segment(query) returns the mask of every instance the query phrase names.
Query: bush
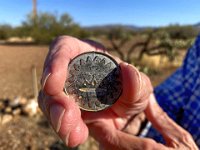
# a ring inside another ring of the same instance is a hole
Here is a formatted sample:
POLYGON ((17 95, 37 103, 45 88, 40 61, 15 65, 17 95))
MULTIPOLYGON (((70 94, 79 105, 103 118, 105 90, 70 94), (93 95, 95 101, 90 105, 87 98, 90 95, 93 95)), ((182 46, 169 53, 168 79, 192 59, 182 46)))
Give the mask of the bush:
POLYGON ((36 17, 38 18, 33 18, 30 14, 27 18, 26 21, 23 22, 22 26, 15 29, 15 33, 13 34, 16 34, 21 37, 25 36, 29 36, 33 38, 35 41, 35 43, 42 44, 48 44, 56 37, 60 35, 66 35, 64 34, 71 35, 81 38, 86 38, 84 37, 88 36, 87 32, 82 29, 81 29, 79 25, 73 22, 72 18, 67 14, 64 14, 58 17, 52 14, 48 13, 41 13, 36 17))
POLYGON ((175 25, 170 25, 172 26, 165 27, 164 30, 169 33, 170 37, 173 39, 187 39, 191 38, 189 39, 196 37, 198 33, 197 29, 194 27, 189 25, 185 26, 175 25))
POLYGON ((4 24, 5 25, 0 25, 0 40, 5 40, 10 36, 12 31, 12 27, 10 25, 4 24))

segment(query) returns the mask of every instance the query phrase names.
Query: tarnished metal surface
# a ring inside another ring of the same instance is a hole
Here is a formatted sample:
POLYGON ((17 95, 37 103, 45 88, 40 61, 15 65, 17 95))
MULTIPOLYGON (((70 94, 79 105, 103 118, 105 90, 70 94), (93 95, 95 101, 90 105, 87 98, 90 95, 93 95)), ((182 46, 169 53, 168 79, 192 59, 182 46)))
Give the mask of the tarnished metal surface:
POLYGON ((67 94, 74 96, 76 101, 81 109, 88 111, 97 111, 102 110, 114 104, 121 94, 122 92, 121 71, 119 66, 115 60, 109 56, 103 53, 95 52, 88 52, 79 55, 70 61, 68 68, 68 78, 66 81, 64 89, 67 94))

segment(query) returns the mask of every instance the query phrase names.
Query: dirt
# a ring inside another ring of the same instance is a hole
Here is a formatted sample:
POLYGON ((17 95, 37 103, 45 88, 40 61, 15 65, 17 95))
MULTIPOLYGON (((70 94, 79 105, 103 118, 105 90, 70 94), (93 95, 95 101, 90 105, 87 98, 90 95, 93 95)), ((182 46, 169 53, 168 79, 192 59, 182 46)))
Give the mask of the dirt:
MULTIPOLYGON (((35 66, 37 71, 38 85, 40 88, 40 84, 39 84, 42 71, 43 63, 48 50, 48 46, 10 46, 0 45, 0 99, 7 99, 11 100, 18 96, 27 97, 33 97, 31 67, 35 66)), ((5 125, 0 125, 0 150, 38 150, 42 149, 49 150, 67 150, 71 148, 65 147, 53 131, 46 119, 41 114, 33 117, 22 116, 14 117, 14 119, 5 125)), ((158 84, 162 81, 173 72, 177 68, 173 67, 160 69, 158 74, 150 76, 154 86, 158 84)), ((85 150, 89 149, 94 150, 98 149, 98 144, 90 137, 88 141, 84 144, 79 147, 73 149, 85 150)))
POLYGON ((48 46, 0 46, 0 89, 1 87, 0 93, 0 97, 2 98, 6 98, 13 99, 15 96, 20 95, 27 97, 33 96, 32 83, 32 78, 31 69, 34 65, 36 67, 38 80, 38 86, 39 84, 39 80, 41 76, 42 68, 44 60, 48 50, 48 46))
POLYGON ((11 122, 7 123, 6 125, 0 126, 0 150, 89 150, 87 149, 93 150, 97 150, 97 143, 90 137, 89 136, 89 140, 82 145, 78 147, 74 148, 70 148, 66 147, 63 143, 56 135, 46 119, 42 116, 30 117, 20 116, 14 118, 11 122))

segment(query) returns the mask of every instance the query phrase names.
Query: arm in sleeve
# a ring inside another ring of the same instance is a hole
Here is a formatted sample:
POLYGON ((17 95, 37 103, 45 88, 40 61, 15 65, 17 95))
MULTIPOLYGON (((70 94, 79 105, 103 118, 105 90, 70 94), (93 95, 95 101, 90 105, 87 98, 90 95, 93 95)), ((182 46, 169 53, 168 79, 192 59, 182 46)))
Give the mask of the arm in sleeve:
MULTIPOLYGON (((196 82, 199 77, 200 71, 200 34, 193 45, 188 51, 181 67, 177 69, 175 73, 174 73, 167 79, 157 87, 154 89, 154 93, 157 100, 159 104, 162 108, 178 125, 181 118, 181 114, 184 112, 184 107, 188 102, 192 93, 192 92, 195 87, 196 82)), ((145 131, 145 134, 141 135, 144 136, 149 137, 154 139, 158 142, 164 143, 164 141, 161 135, 151 126, 150 122, 149 121, 146 127, 143 131, 145 131)))

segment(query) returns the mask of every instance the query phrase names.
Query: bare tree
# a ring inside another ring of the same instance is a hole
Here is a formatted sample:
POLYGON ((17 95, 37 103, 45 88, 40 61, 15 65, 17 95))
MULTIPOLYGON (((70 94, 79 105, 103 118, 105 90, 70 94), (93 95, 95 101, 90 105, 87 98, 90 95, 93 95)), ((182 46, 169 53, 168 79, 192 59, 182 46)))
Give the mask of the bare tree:
MULTIPOLYGON (((169 43, 164 40, 161 40, 162 41, 158 44, 152 44, 155 40, 161 38, 159 34, 156 33, 158 33, 158 29, 154 29, 146 33, 146 38, 141 41, 137 42, 133 42, 133 44, 129 47, 127 51, 123 51, 124 47, 124 45, 128 42, 130 42, 131 38, 128 37, 131 35, 125 34, 117 33, 117 36, 111 32, 112 34, 109 35, 108 38, 111 44, 111 47, 107 49, 110 51, 113 51, 117 53, 121 59, 131 64, 132 54, 136 49, 140 48, 139 51, 138 60, 141 60, 144 54, 146 54, 150 56, 155 55, 159 55, 163 54, 168 56, 172 61, 173 57, 172 55, 173 47, 170 43, 169 43), (117 41, 119 42, 116 42, 117 41), (152 45, 154 46, 151 46, 152 45)), ((116 32, 115 30, 114 32, 116 32)))

